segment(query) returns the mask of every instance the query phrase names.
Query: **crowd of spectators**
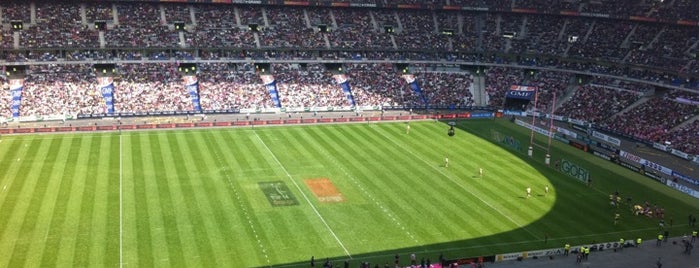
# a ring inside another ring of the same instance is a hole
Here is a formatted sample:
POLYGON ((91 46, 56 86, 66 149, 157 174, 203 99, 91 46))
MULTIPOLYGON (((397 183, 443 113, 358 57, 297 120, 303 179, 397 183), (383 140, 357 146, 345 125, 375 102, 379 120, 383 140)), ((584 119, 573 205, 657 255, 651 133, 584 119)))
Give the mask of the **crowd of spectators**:
POLYGON ((9 49, 13 48, 14 44, 14 40, 13 33, 10 31, 5 30, 0 27, 0 49, 9 49))
POLYGON ((110 29, 105 32, 105 40, 108 47, 146 48, 161 47, 178 47, 179 40, 178 35, 175 31, 169 30, 166 21, 161 20, 159 5, 148 3, 133 4, 119 3, 116 4, 119 15, 119 25, 115 25, 114 29, 110 29))
MULTIPOLYGON (((352 64, 347 66, 347 74, 357 106, 400 106, 423 107, 427 104, 432 107, 453 108, 473 105, 472 80, 467 73, 420 69, 413 74, 421 87, 427 103, 411 88, 392 64, 352 64)), ((46 65, 32 66, 25 80, 21 110, 21 116, 36 116, 90 114, 104 114, 107 108, 102 97, 92 65, 46 65)), ((182 111, 191 111, 193 107, 182 77, 173 63, 152 63, 148 64, 119 64, 116 69, 117 75, 114 81, 114 107, 116 112, 136 113, 182 111)), ((253 109, 274 107, 258 73, 251 64, 201 63, 197 74, 199 85, 201 105, 203 110, 253 109)), ((282 107, 350 107, 349 100, 329 70, 319 64, 273 64, 271 72, 275 77, 282 107)), ((9 107, 10 101, 9 90, 4 90, 8 93, 3 96, 3 110, 0 116, 10 117, 9 107)), ((9 86, 3 82, 3 89, 9 86)))
POLYGON ((39 5, 36 9, 36 25, 27 25, 20 33, 20 46, 26 48, 63 48, 67 47, 90 48, 94 48, 99 47, 98 38, 98 33, 83 23, 79 12, 80 10, 73 5, 64 3, 56 3, 52 5, 44 7, 39 5))
POLYGON ((254 68, 251 64, 247 64, 240 66, 221 63, 205 63, 198 66, 200 71, 197 77, 199 82, 200 102, 203 110, 224 110, 248 108, 270 108, 275 107, 261 82, 259 75, 255 73, 254 68))
POLYGON ((511 45, 510 53, 520 54, 524 53, 529 54, 563 55, 568 45, 567 40, 559 36, 565 23, 565 18, 557 16, 529 16, 526 26, 526 32, 520 34, 521 38, 513 39, 511 45))
POLYGON ((22 94, 22 100, 20 110, 21 115, 26 116, 68 115, 101 113, 105 111, 106 106, 104 106, 100 92, 97 87, 95 77, 92 73, 92 68, 88 65, 38 65, 36 66, 31 66, 25 79, 22 94))
POLYGON ((666 96, 660 96, 652 98, 628 111, 621 113, 602 122, 601 125, 616 131, 627 134, 640 139, 655 142, 662 142, 661 140, 671 129, 699 112, 698 106, 680 103, 666 96))
POLYGON ((177 66, 174 64, 158 63, 160 64, 123 64, 119 66, 122 81, 115 83, 114 101, 115 111, 122 112, 131 112, 140 113, 164 111, 189 111, 193 110, 191 98, 185 88, 184 82, 177 70, 177 66))
POLYGON ((573 45, 569 50, 568 55, 574 57, 593 59, 599 58, 604 60, 615 61, 621 61, 626 55, 626 49, 621 48, 622 43, 633 27, 631 23, 620 21, 614 21, 596 20, 590 34, 586 36, 584 40, 573 43, 573 45))
POLYGON ((10 23, 14 21, 19 21, 25 23, 31 23, 30 10, 30 3, 23 1, 10 1, 6 3, 2 3, 2 24, 6 24, 10 23))
POLYGON ((393 44, 389 35, 383 33, 383 28, 379 30, 374 26, 369 12, 365 12, 361 10, 345 9, 332 9, 337 28, 332 29, 327 35, 332 48, 347 49, 353 48, 380 49, 393 49, 393 44))
POLYGON ((218 5, 197 5, 195 15, 197 23, 197 29, 225 29, 241 27, 238 25, 235 13, 235 8, 230 6, 222 7, 218 5))
POLYGON ((103 21, 108 23, 112 23, 114 22, 113 18, 113 14, 111 4, 107 3, 99 3, 85 2, 85 8, 86 18, 88 23, 93 23, 96 21, 103 21))
POLYGON ((565 1, 557 0, 518 0, 514 2, 515 8, 530 9, 535 9, 541 12, 556 14, 561 10, 572 11, 578 11, 580 8, 581 0, 569 0, 565 1))
MULTIPOLYGON (((310 59, 317 58, 343 60, 372 59, 410 60, 462 60, 501 63, 515 63, 584 71, 699 88, 697 79, 673 78, 661 73, 638 68, 630 69, 611 64, 561 60, 544 57, 500 57, 486 52, 502 53, 511 45, 510 53, 556 55, 621 62, 696 75, 699 63, 695 58, 699 32, 697 27, 593 18, 483 12, 343 9, 312 7, 292 7, 127 3, 70 5, 61 3, 40 3, 36 5, 36 19, 32 22, 29 4, 21 2, 0 3, 3 23, 19 20, 26 24, 19 36, 19 50, 0 51, 2 59, 15 62, 46 61, 172 59, 191 60, 198 56, 204 59, 310 59), (107 48, 139 48, 135 50, 91 50, 99 47, 99 32, 91 23, 103 19, 111 25, 103 31, 107 48), (180 21, 186 23, 185 48, 171 49, 180 47, 178 32, 171 25, 180 21), (346 49, 410 50, 406 51, 324 51, 329 48, 346 49), (505 32, 517 32, 518 36, 509 41, 501 35, 505 32), (259 24, 258 32, 250 31, 248 24, 259 24), (384 26, 394 27, 395 32, 386 33, 384 26), (320 25, 327 26, 328 33, 320 32, 320 25), (443 30, 453 30, 453 35, 442 34, 443 30), (578 37, 576 42, 569 42, 571 36, 578 37), (227 51, 222 48, 238 49, 242 51, 227 51), (81 17, 83 5, 86 19, 81 17), (191 51, 186 48, 204 48, 191 51), (261 48, 268 50, 241 50, 261 48), (314 52, 306 48, 321 49, 314 52)), ((672 96, 655 97, 622 115, 613 116, 643 95, 653 95, 653 86, 597 77, 593 83, 575 89, 572 100, 558 110, 569 117, 588 115, 587 119, 640 138, 656 141, 666 139, 669 129, 696 114, 696 107, 676 102, 672 96)), ((88 65, 32 67, 27 79, 24 115, 37 115, 105 112, 88 65), (61 78, 46 70, 55 67, 61 78), (73 96, 89 96, 80 101, 73 96), (36 88, 49 88, 42 92, 36 88)), ((191 110, 191 101, 172 62, 165 65, 120 64, 123 80, 117 83, 117 110, 134 112, 191 110)), ((218 109, 271 107, 271 102, 260 82, 259 76, 247 67, 202 63, 201 82, 202 106, 206 109, 218 109)), ((505 10, 511 7, 551 11, 561 9, 595 13, 678 17, 695 20, 697 7, 687 0, 622 7, 636 1, 519 1, 445 0, 438 3, 493 7, 490 11, 505 10)), ((347 99, 324 66, 311 64, 302 68, 293 64, 274 64, 283 106, 347 106, 347 99)), ((358 105, 418 105, 421 101, 389 64, 351 64, 348 70, 358 105)), ((502 105, 505 90, 514 84, 536 85, 541 87, 539 109, 550 109, 552 92, 559 96, 566 94, 572 76, 564 73, 542 71, 531 77, 499 66, 487 70, 486 87, 490 106, 502 105)), ((440 71, 415 72, 430 105, 467 106, 471 103, 471 77, 440 71)), ((0 48, 6 49, 14 46, 13 29, 0 28, 0 48)), ((376 0, 385 3, 419 3, 411 0, 390 1, 376 0)), ((689 126, 682 133, 691 133, 696 127, 689 126)))
POLYGON ((536 105, 538 110, 549 112, 557 107, 553 107, 554 103, 560 104, 572 80, 573 76, 572 74, 568 73, 549 71, 545 71, 541 72, 536 72, 527 85, 536 86, 538 91, 537 101, 536 105))
MULTIPOLYGON (((236 6, 239 12, 240 19, 243 26, 247 26, 249 25, 256 24, 259 26, 266 26, 263 15, 263 11, 260 7, 252 6, 236 6)), ((269 11, 277 7, 269 7, 265 10, 269 11)))
POLYGON ((671 148, 693 155, 699 155, 699 119, 692 122, 673 131, 667 133, 660 138, 664 144, 670 144, 671 148))
POLYGON ((523 76, 521 70, 515 71, 511 69, 500 67, 496 67, 492 68, 489 68, 486 72, 485 90, 488 95, 488 105, 494 107, 502 107, 505 101, 505 92, 513 85, 520 85, 524 83, 523 76))
POLYGON ((175 22, 181 22, 187 25, 192 25, 192 17, 190 13, 189 5, 184 5, 171 3, 162 4, 162 6, 166 21, 171 24, 175 22))
POLYGON ((591 84, 577 88, 573 96, 559 108, 556 110, 556 114, 568 117, 569 118, 585 120, 592 123, 599 123, 623 110, 641 97, 641 94, 631 91, 615 89, 602 86, 602 85, 591 84))
MULTIPOLYGON (((503 13, 443 11, 396 10, 383 12, 350 9, 297 7, 164 4, 138 3, 84 4, 85 22, 80 15, 83 7, 58 3, 42 3, 36 7, 37 15, 36 24, 28 24, 19 36, 19 49, 44 49, 72 47, 88 49, 100 47, 98 31, 90 24, 96 20, 105 20, 110 24, 105 31, 105 47, 110 48, 211 48, 244 49, 251 48, 274 49, 279 48, 310 49, 391 49, 454 52, 501 52, 554 55, 595 60, 599 59, 620 62, 624 59, 629 63, 654 67, 672 71, 691 74, 697 72, 691 63, 693 52, 689 50, 699 40, 697 27, 670 25, 660 26, 655 24, 598 18, 553 16, 524 14, 507 15, 503 13), (186 23, 185 41, 182 45, 172 24, 177 21, 186 23), (501 35, 505 32, 517 32, 518 36, 510 41, 501 35), (258 24, 259 36, 249 30, 248 24, 258 24), (386 33, 384 26, 394 27, 393 33, 386 33), (320 25, 327 27, 328 33, 320 33, 320 25), (442 30, 453 30, 453 35, 442 34, 442 30), (577 42, 569 43, 570 37, 577 37, 577 42), (192 12, 197 19, 196 25, 192 19, 192 12), (119 23, 114 23, 114 12, 119 23)), ((8 3, 2 5, 3 21, 19 18, 28 22, 31 5, 8 3)), ((524 2, 494 1, 489 5, 504 5, 539 6, 551 4, 546 1, 529 0, 524 2)), ((0 47, 7 48, 14 46, 12 31, 4 30, 1 34, 0 47)), ((65 53, 40 59, 51 60, 73 56, 68 60, 81 60, 90 57, 65 53)), ((606 6, 615 7, 615 3, 602 2, 583 6, 606 6)), ((579 5, 574 1, 552 6, 579 5)), ((429 55, 423 55, 419 58, 436 59, 429 55)), ((654 6, 655 11, 669 5, 654 6)), ((479 4, 473 0, 463 4, 479 4)), ((678 6, 686 2, 677 0, 678 6)))
POLYGON ((8 118, 12 116, 11 108, 12 98, 10 88, 9 81, 3 77, 0 77, 0 122, 4 118, 8 118))

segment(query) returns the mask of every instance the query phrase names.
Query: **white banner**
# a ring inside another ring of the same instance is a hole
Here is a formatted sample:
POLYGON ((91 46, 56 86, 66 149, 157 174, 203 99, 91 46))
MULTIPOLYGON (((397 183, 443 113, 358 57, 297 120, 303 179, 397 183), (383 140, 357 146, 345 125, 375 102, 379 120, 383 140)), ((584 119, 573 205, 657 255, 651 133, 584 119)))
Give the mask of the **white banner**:
POLYGON ((685 159, 690 160, 692 159, 688 154, 678 150, 674 149, 672 149, 671 152, 672 154, 685 159))
POLYGON ((533 131, 546 136, 550 136, 551 134, 549 131, 532 125, 521 120, 518 119, 514 121, 516 124, 524 127, 530 129, 531 129, 535 130, 533 131))
POLYGON ((672 175, 672 171, 671 169, 661 165, 645 159, 625 151, 621 150, 619 152, 620 157, 625 158, 639 164, 646 166, 646 168, 649 168, 663 173, 668 175, 672 175))
POLYGON ((640 164, 643 159, 640 157, 625 151, 621 150, 619 152, 620 157, 625 158, 634 162, 640 164))
POLYGON ((671 169, 656 163, 650 161, 645 159, 641 159, 641 164, 646 166, 646 167, 654 170, 659 171, 667 175, 672 175, 672 171, 673 172, 671 169))
POLYGON ((667 146, 659 143, 653 143, 653 148, 664 151, 668 151, 668 150, 667 146))
POLYGON ((558 132, 566 135, 573 138, 577 138, 577 133, 573 131, 571 131, 565 128, 561 127, 556 127, 556 129, 558 132))
POLYGON ((697 191, 689 187, 676 183, 671 180, 666 180, 666 184, 670 187, 675 189, 679 191, 687 194, 693 197, 698 198, 699 198, 699 191, 697 191))
POLYGON ((539 250, 526 252, 523 254, 523 258, 530 258, 537 257, 537 258, 541 257, 552 256, 563 255, 564 251, 564 248, 553 248, 551 249, 539 250))
MULTIPOLYGON (((539 257, 562 255, 564 254, 564 248, 550 248, 552 249, 537 250, 524 252, 520 252, 501 254, 497 254, 495 257, 495 262, 499 262, 506 261, 516 260, 520 257, 524 259, 528 258, 539 257)), ((618 240, 613 242, 607 242, 592 244, 583 245, 579 245, 571 247, 571 252, 575 251, 579 251, 582 246, 586 247, 596 251, 613 249, 618 248, 622 246, 618 240)), ((633 243, 633 240, 626 240, 623 244, 629 243, 633 243)))
POLYGON ((570 119, 569 117, 568 122, 579 125, 583 126, 588 127, 588 125, 585 121, 571 118, 570 119))
POLYGON ((496 255, 495 262, 507 261, 516 260, 521 257, 523 257, 524 253, 522 252, 516 252, 518 253, 514 253, 500 254, 496 255))
POLYGON ((611 144, 617 146, 621 146, 621 141, 617 138, 611 136, 595 131, 592 132, 593 137, 594 137, 603 141, 611 144))

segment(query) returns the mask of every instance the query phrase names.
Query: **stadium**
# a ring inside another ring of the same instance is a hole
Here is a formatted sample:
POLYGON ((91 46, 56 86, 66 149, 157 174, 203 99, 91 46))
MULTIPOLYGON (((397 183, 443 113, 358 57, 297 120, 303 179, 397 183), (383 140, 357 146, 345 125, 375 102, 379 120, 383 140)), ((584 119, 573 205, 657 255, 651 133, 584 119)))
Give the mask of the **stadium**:
POLYGON ((529 262, 539 267, 576 266, 612 267, 660 264, 660 256, 667 267, 699 267, 699 259, 692 255, 699 209, 699 6, 691 0, 306 0, 224 0, 36 1, 2 0, 0 10, 0 267, 483 267, 522 267, 529 262), (605 266, 595 256, 610 255, 605 266), (639 262, 628 262, 634 251, 639 262))

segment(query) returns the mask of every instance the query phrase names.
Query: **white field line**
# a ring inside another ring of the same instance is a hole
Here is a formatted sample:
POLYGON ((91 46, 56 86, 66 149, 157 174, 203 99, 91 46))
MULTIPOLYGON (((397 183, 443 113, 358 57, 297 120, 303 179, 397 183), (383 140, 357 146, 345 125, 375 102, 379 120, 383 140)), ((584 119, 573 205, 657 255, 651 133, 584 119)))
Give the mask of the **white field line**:
POLYGON ((348 170, 343 167, 339 161, 335 158, 321 146, 320 150, 323 155, 326 155, 326 159, 328 159, 333 162, 333 166, 339 168, 350 180, 354 184, 363 192, 364 196, 369 198, 373 202, 384 212, 384 215, 388 217, 397 227, 405 232, 407 236, 411 238, 419 247, 424 247, 424 244, 419 241, 403 224, 401 224, 402 221, 398 219, 394 213, 381 203, 371 194, 366 189, 348 170))
POLYGON ((539 237, 523 225, 517 222, 509 216, 501 211, 472 191, 467 187, 459 183, 450 175, 446 173, 441 169, 437 167, 407 148, 407 147, 399 143, 387 136, 379 129, 375 130, 381 135, 396 145, 404 151, 409 153, 409 154, 425 163, 429 167, 438 172, 448 179, 456 185, 470 194, 475 197, 483 203, 516 225, 530 234, 534 237, 539 237))
MULTIPOLYGON (((230 169, 224 166, 221 170, 224 174, 229 187, 232 190, 237 202, 240 204, 246 220, 248 221, 249 226, 253 233, 256 241, 261 253, 263 254, 267 264, 271 266, 271 261, 269 257, 269 254, 260 236, 257 232, 254 224, 253 224, 251 215, 245 207, 243 207, 243 202, 241 198, 241 194, 237 191, 239 190, 234 186, 231 176, 230 169)), ((221 156, 217 151, 213 151, 219 164, 224 164, 225 162, 221 156)))
POLYGON ((119 267, 122 268, 124 263, 123 262, 123 139, 121 135, 119 137, 120 146, 119 161, 120 161, 119 168, 119 230, 119 267))
POLYGON ((288 171, 278 159, 268 146, 264 142, 256 132, 254 132, 256 137, 260 142, 266 149, 275 161, 281 168, 284 172, 289 180, 298 190, 318 217, 338 243, 344 251, 347 256, 351 259, 353 258, 350 253, 339 238, 332 229, 327 222, 319 212, 305 193, 292 177, 288 171))

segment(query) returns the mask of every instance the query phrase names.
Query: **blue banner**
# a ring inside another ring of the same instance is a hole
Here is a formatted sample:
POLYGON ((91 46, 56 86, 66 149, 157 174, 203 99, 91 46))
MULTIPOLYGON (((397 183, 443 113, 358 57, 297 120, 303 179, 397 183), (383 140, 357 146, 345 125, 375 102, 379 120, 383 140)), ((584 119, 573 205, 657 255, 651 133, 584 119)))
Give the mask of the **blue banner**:
POLYGON ((185 86, 190 96, 193 106, 193 110, 197 112, 201 112, 200 97, 198 80, 196 76, 194 75, 187 75, 182 77, 185 83, 185 86))
POLYGON ((112 77, 98 77, 97 79, 99 86, 100 91, 105 102, 106 108, 107 108, 106 112, 111 115, 115 113, 114 108, 114 101, 113 103, 114 95, 114 85, 112 77))
POLYGON ((347 75, 343 74, 336 74, 338 75, 334 75, 334 77, 339 85, 340 85, 344 93, 347 97, 349 103, 352 107, 356 106, 356 103, 353 96, 347 75))
POLYGON ((13 118, 18 118, 20 115, 21 101, 23 88, 23 84, 24 80, 22 79, 10 79, 10 88, 12 99, 11 107, 12 115, 13 118))
POLYGON ((428 104, 427 99, 424 94, 421 88, 417 82, 417 80, 414 75, 410 74, 405 74, 407 75, 403 75, 403 77, 409 85, 414 92, 419 96, 423 103, 423 104, 427 105, 428 104))
POLYGON ((275 107, 277 108, 281 108, 281 103, 279 97, 278 90, 276 85, 276 81, 272 75, 260 75, 264 85, 266 88, 272 100, 275 107))
POLYGON ((512 85, 506 94, 506 98, 524 99, 528 100, 532 100, 536 91, 537 88, 535 87, 530 86, 512 85))

